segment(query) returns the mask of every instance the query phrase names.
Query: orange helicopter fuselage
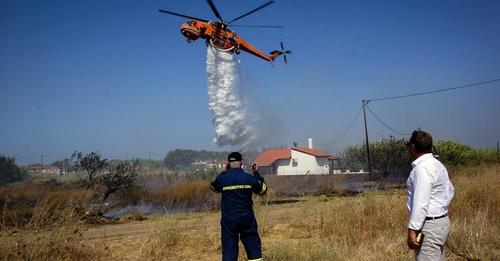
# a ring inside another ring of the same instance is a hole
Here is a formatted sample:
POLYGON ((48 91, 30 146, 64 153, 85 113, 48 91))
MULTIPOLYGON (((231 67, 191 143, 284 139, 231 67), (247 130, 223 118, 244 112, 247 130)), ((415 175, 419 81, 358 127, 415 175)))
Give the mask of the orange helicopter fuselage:
POLYGON ((267 55, 244 40, 244 39, 237 36, 236 32, 230 30, 221 23, 219 22, 208 22, 192 19, 180 26, 181 34, 185 36, 190 43, 200 38, 206 40, 207 45, 209 44, 219 51, 234 53, 238 54, 242 51, 244 51, 261 58, 267 61, 272 62, 280 53, 276 51, 271 52, 271 55, 267 55))

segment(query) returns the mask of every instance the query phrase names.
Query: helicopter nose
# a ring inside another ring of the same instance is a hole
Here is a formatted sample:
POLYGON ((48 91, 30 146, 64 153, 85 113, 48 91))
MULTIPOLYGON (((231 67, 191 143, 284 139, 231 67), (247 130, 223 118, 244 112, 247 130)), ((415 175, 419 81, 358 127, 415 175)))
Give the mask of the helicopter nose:
POLYGON ((181 27, 180 32, 181 30, 181 34, 182 34, 187 38, 191 40, 195 40, 199 38, 200 36, 200 32, 189 27, 181 27))

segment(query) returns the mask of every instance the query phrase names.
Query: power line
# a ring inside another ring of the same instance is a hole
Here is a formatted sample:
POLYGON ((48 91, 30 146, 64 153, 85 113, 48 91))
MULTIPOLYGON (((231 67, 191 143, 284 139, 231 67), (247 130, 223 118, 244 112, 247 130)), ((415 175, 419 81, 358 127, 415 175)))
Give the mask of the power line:
POLYGON ((330 145, 334 144, 340 140, 344 135, 348 133, 350 129, 351 129, 358 118, 360 113, 362 109, 362 107, 360 107, 360 108, 357 112, 353 120, 344 132, 338 137, 332 141, 327 143, 317 143, 317 145, 330 145))
POLYGON ((404 133, 400 133, 402 132, 397 131, 389 126, 383 121, 372 111, 370 107, 366 105, 366 109, 367 107, 368 109, 373 116, 383 125, 390 130, 399 135, 404 136, 408 136, 411 134, 404 133))
POLYGON ((500 78, 495 79, 486 81, 478 82, 460 86, 442 89, 434 90, 423 92, 404 95, 395 96, 389 97, 379 98, 367 100, 368 102, 373 101, 377 101, 395 99, 403 98, 422 95, 441 92, 449 91, 459 89, 466 88, 475 87, 495 82, 499 82, 500 78))

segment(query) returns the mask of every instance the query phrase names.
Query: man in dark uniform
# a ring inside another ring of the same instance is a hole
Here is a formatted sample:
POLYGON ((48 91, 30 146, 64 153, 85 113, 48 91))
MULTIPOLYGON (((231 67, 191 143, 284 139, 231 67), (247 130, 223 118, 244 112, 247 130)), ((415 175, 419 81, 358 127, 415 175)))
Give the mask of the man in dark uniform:
POLYGON ((246 250, 247 256, 249 261, 258 261, 262 260, 261 243, 258 232, 258 228, 253 209, 252 192, 261 195, 266 194, 267 188, 264 180, 258 171, 258 167, 255 162, 252 166, 253 175, 242 170, 242 157, 240 153, 236 152, 231 152, 228 157, 228 164, 226 164, 224 170, 211 184, 211 188, 214 192, 218 192, 222 193, 221 206, 222 213, 221 224, 222 260, 233 261, 237 260, 238 256, 238 242, 240 238, 246 250))

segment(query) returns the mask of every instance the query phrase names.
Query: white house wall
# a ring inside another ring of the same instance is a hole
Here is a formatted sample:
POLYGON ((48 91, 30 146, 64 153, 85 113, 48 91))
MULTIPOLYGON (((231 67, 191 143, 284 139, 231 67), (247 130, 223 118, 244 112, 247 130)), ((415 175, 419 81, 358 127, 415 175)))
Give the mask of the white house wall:
POLYGON ((294 175, 317 174, 329 174, 329 164, 328 157, 316 157, 312 155, 293 150, 291 150, 291 159, 285 159, 277 160, 274 164, 277 175, 294 175))

